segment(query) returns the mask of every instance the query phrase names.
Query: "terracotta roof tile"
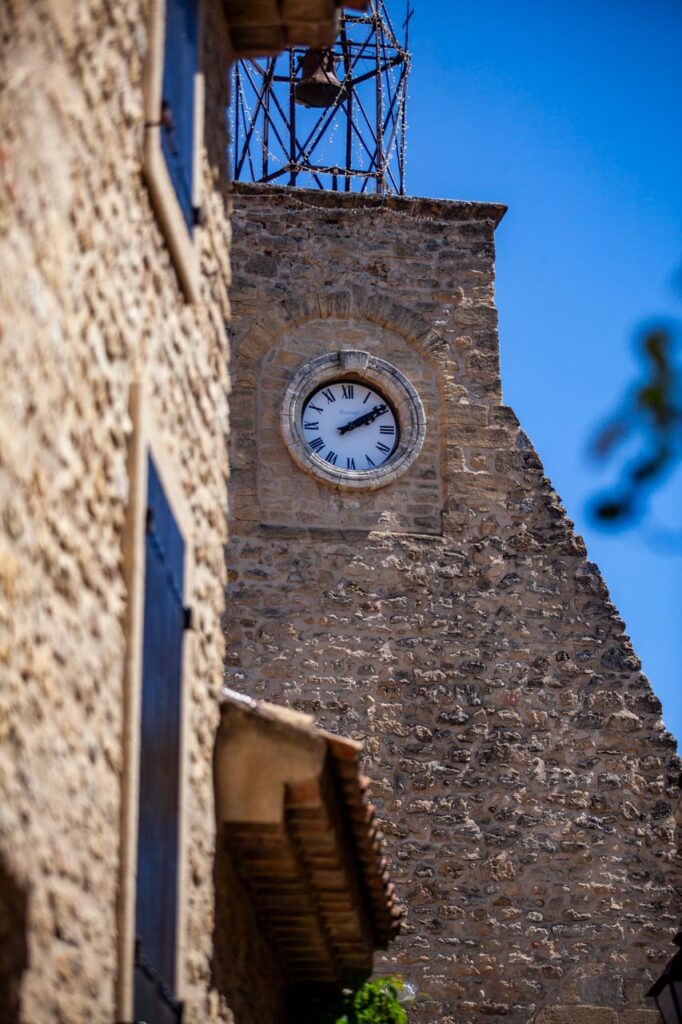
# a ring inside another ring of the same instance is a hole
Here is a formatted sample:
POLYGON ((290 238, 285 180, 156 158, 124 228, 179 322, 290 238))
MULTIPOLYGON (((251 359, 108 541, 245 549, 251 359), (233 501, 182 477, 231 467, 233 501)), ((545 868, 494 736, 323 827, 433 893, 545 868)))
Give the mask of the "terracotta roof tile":
POLYGON ((374 811, 366 796, 368 780, 360 771, 361 744, 317 729, 310 717, 228 692, 224 700, 216 753, 216 799, 218 820, 237 868, 249 888, 258 913, 293 983, 315 980, 339 982, 360 970, 371 970, 373 950, 386 947, 398 932, 402 913, 395 901, 395 887, 390 883, 374 811))
POLYGON ((346 5, 334 0, 223 0, 223 5, 231 37, 235 57, 239 58, 275 55, 285 48, 299 45, 316 48, 331 45, 339 31, 339 6, 346 6, 357 11, 367 10, 367 0, 351 0, 346 5))

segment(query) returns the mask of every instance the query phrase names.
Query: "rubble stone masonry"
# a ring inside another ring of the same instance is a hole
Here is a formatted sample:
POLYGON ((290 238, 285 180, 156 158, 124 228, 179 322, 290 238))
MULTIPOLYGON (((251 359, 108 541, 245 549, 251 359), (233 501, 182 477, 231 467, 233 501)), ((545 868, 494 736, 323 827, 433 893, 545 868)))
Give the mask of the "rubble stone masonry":
POLYGON ((515 414, 501 403, 493 272, 495 227, 504 210, 492 205, 305 192, 243 185, 235 198, 233 292, 230 577, 226 620, 227 676, 230 686, 313 713, 326 728, 363 740, 390 863, 408 911, 404 934, 380 968, 401 973, 417 994, 410 1021, 446 1024, 496 1017, 613 1024, 657 1019, 643 995, 668 958, 680 911, 674 817, 680 763, 652 692, 597 568, 589 559, 515 414), (360 348, 391 362, 413 381, 426 409, 427 435, 422 453, 403 478, 369 493, 334 490, 296 467, 277 428, 282 396, 291 375, 312 357, 342 348, 360 348))
POLYGON ((222 677, 220 626, 224 582, 227 356, 229 226, 225 207, 225 110, 228 64, 220 3, 203 4, 212 30, 205 34, 206 103, 204 225, 200 232, 203 301, 191 306, 183 296, 142 175, 143 79, 151 5, 141 0, 11 0, 0 5, 0 585, 0 1015, 3 1023, 110 1022, 118 1018, 116 1004, 121 787, 124 766, 123 728, 126 594, 123 559, 123 535, 130 495, 131 388, 141 382, 192 520, 194 624, 185 819, 184 992, 188 1023, 215 1019, 219 998, 209 992, 212 948, 214 826, 212 756, 222 677))

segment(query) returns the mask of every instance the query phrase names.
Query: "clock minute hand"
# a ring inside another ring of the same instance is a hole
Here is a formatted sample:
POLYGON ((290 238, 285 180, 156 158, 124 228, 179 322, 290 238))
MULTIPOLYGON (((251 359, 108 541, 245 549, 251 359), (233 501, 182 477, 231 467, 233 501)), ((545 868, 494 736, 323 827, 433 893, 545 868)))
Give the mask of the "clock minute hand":
POLYGON ((344 434, 358 427, 372 422, 377 418, 382 415, 388 410, 388 406, 382 403, 374 407, 369 411, 361 416, 338 428, 340 433, 344 434))

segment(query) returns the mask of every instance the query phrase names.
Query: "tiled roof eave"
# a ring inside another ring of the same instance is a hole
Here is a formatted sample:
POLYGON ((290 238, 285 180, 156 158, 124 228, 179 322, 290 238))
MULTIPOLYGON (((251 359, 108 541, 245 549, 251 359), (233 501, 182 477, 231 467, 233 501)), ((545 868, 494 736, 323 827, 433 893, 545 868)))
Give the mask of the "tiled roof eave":
MULTIPOLYGON (((341 4, 336 0, 250 0, 249 4, 242 0, 223 0, 223 7, 230 33, 234 56, 239 59, 275 55, 287 48, 301 46, 316 48, 331 46, 339 31, 339 8, 341 4)), ((366 10, 367 0, 349 0, 347 6, 357 10, 366 10)))
POLYGON ((360 744, 317 730, 309 717, 229 694, 223 707, 217 754, 217 806, 220 825, 235 865, 248 887, 258 915, 293 984, 309 981, 339 983, 361 971, 370 972, 374 949, 384 948, 398 932, 401 915, 382 855, 381 836, 366 793, 367 781, 360 773, 360 744), (253 786, 273 785, 281 796, 244 791, 249 783, 253 786), (235 759, 259 758, 253 765, 240 765, 235 759), (270 755, 273 771, 259 773, 270 755), (300 746, 300 763, 294 764, 300 746))

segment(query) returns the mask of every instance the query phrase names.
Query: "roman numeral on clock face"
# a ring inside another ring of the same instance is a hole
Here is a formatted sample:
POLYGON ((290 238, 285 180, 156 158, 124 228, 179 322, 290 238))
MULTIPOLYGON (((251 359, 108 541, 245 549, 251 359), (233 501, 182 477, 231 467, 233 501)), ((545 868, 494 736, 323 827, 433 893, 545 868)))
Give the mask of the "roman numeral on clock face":
POLYGON ((352 383, 347 385, 342 385, 342 397, 345 399, 353 399, 354 395, 354 387, 352 383))
POLYGON ((395 425, 380 425, 380 433, 387 435, 395 435, 395 425))
POLYGON ((382 442, 377 442, 376 447, 378 450, 386 454, 390 452, 391 448, 382 442))
POLYGON ((309 430, 319 430, 319 421, 304 421, 304 429, 309 430))
POLYGON ((347 469, 351 469, 355 470, 356 468, 355 462, 354 458, 347 457, 347 469))
POLYGON ((324 446, 324 442, 321 437, 317 437, 310 442, 310 447, 316 452, 320 451, 324 446))
POLYGON ((335 403, 336 399, 331 389, 327 388, 322 391, 322 393, 327 400, 328 404, 335 403))
POLYGON ((324 409, 315 405, 311 402, 310 404, 309 402, 309 409, 313 409, 319 413, 323 413, 324 409))
POLYGON ((325 461, 333 465, 336 465, 338 456, 334 451, 330 450, 325 457, 325 461))
POLYGON ((365 457, 368 464, 369 465, 373 467, 375 466, 375 464, 368 454, 366 454, 365 457))

